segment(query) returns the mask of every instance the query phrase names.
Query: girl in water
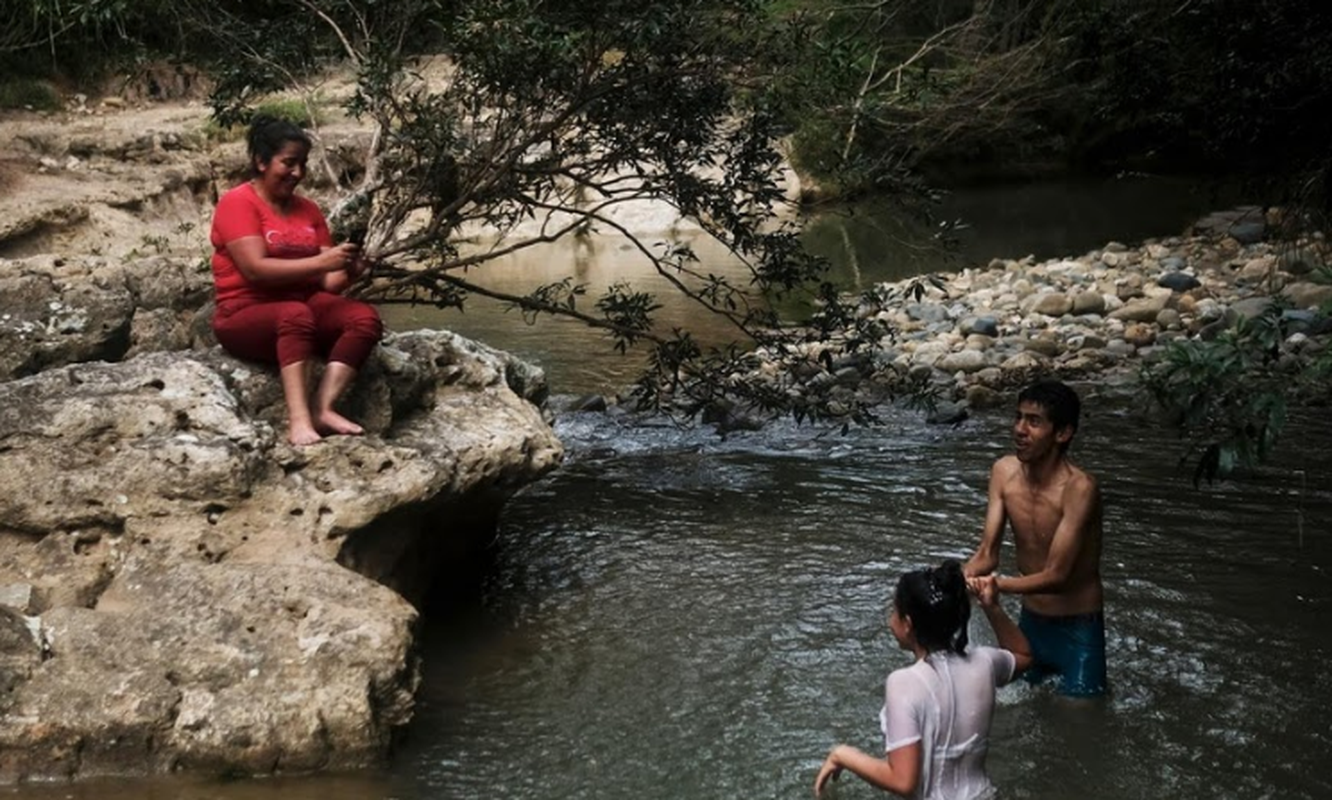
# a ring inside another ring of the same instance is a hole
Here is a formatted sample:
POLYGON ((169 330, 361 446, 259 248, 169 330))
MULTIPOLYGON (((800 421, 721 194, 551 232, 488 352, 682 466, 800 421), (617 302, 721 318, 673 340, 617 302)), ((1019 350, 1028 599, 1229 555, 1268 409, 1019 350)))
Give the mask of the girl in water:
POLYGON ((912 652, 917 660, 910 666, 898 669, 888 675, 880 721, 885 740, 885 757, 877 758, 845 744, 834 747, 819 771, 814 788, 816 796, 845 768, 880 789, 923 800, 977 800, 995 795, 984 766, 997 687, 1007 684, 1032 663, 1026 637, 1000 607, 991 581, 972 583, 981 607, 996 634, 999 647, 968 646, 967 626, 971 614, 968 585, 959 562, 948 560, 939 567, 908 572, 898 582, 887 625, 901 648, 912 652))

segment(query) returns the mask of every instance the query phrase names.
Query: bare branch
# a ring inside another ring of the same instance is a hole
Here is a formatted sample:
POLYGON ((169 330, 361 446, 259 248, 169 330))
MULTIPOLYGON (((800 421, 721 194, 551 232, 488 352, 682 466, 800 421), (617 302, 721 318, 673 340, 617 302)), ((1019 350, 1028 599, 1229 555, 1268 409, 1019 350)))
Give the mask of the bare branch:
POLYGON ((363 56, 351 43, 339 25, 311 0, 299 0, 302 6, 318 17, 330 27, 341 43, 350 61, 356 64, 361 63, 363 56))

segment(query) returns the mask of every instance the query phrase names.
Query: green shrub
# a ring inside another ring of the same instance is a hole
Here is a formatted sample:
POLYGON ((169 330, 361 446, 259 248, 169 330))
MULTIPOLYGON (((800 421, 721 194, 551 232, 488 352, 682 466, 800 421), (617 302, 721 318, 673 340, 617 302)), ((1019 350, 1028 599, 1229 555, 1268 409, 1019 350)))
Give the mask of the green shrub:
POLYGON ((299 99, 275 99, 258 104, 254 109, 254 115, 264 115, 286 120, 303 128, 309 128, 322 121, 322 116, 314 103, 306 103, 299 99))
MULTIPOLYGON (((245 117, 246 121, 260 114, 286 120, 303 128, 310 128, 324 120, 317 101, 307 103, 299 99, 275 99, 256 104, 245 117)), ((216 118, 210 118, 204 127, 203 134, 210 141, 218 142, 238 140, 244 137, 247 123, 239 123, 224 125, 218 122, 216 118)))
POLYGON ((47 81, 22 78, 0 82, 0 109, 18 109, 29 108, 33 110, 57 110, 63 107, 63 102, 58 92, 52 84, 47 81))

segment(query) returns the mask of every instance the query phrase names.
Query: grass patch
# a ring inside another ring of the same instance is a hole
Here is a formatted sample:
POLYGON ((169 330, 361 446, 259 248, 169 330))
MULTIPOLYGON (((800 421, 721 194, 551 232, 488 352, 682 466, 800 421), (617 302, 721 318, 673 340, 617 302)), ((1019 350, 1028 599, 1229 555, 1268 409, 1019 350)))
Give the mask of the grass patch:
POLYGON ((323 116, 314 102, 308 104, 297 99, 267 101, 256 106, 254 110, 255 115, 265 115, 288 121, 303 128, 309 128, 323 121, 323 116))
POLYGON ((42 80, 20 78, 0 81, 0 109, 28 109, 40 111, 52 111, 61 109, 63 104, 60 94, 50 82, 42 80))
MULTIPOLYGON (((288 121, 302 128, 307 129, 325 121, 318 101, 307 103, 297 99, 276 99, 259 103, 250 110, 253 116, 264 115, 288 121)), ((219 142, 232 141, 243 138, 247 128, 246 124, 223 126, 211 119, 205 124, 203 132, 209 141, 219 142)))

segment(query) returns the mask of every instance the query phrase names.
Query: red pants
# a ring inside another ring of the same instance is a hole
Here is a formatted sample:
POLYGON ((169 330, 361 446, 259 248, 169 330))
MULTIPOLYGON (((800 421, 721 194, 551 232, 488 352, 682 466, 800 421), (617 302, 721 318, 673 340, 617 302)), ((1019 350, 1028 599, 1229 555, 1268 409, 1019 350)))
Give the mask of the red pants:
POLYGON ((359 370, 382 336, 382 325, 377 311, 366 303, 323 291, 316 291, 303 300, 285 299, 248 303, 236 300, 219 306, 213 320, 213 330, 219 342, 227 352, 239 358, 266 363, 275 363, 280 367, 322 356, 327 362, 341 362, 359 370))

